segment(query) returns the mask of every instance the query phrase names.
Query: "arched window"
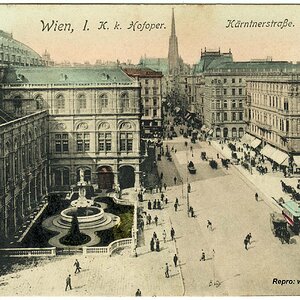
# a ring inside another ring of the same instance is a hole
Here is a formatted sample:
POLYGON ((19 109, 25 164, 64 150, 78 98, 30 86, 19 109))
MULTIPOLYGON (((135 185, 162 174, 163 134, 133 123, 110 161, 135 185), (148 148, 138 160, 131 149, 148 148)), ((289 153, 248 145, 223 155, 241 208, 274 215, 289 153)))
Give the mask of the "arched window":
POLYGON ((69 169, 65 168, 61 169, 58 169, 54 170, 54 182, 55 186, 65 186, 69 185, 69 169))
POLYGON ((77 102, 78 104, 77 105, 78 109, 86 109, 86 98, 84 94, 80 94, 78 97, 77 102))
POLYGON ((99 106, 100 110, 102 108, 107 108, 108 106, 108 99, 107 94, 102 94, 101 96, 100 94, 99 101, 99 106))
POLYGON ((220 128, 216 128, 216 136, 217 138, 221 136, 221 129, 220 128))
POLYGON ((44 107, 44 100, 42 96, 41 95, 37 95, 35 98, 36 109, 39 110, 43 109, 44 107))
POLYGON ((121 105, 123 109, 129 109, 130 104, 129 99, 129 97, 127 92, 123 93, 121 95, 121 105))
POLYGON ((60 94, 61 95, 57 95, 56 98, 56 107, 54 108, 59 109, 64 109, 65 107, 65 101, 64 96, 60 94))
POLYGON ((232 136, 233 138, 237 137, 237 130, 234 126, 232 129, 232 136))

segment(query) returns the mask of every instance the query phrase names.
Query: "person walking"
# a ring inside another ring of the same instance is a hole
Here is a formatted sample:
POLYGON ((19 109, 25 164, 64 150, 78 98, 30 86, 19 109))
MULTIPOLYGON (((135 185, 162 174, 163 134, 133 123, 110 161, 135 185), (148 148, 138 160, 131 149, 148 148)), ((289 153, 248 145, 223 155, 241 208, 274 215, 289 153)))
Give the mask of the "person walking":
POLYGON ((165 277, 168 278, 169 278, 169 268, 168 263, 166 263, 165 268, 165 277))
POLYGON ((136 298, 138 296, 142 296, 140 289, 137 289, 136 293, 135 294, 136 298))
POLYGON ((178 204, 176 203, 174 204, 175 212, 177 212, 178 206, 178 204))
POLYGON ((159 239, 156 239, 156 251, 159 252, 160 250, 160 243, 159 239))
POLYGON ((163 178, 163 172, 161 172, 160 177, 161 181, 163 178))
POLYGON ((200 260, 201 261, 205 261, 205 253, 202 248, 202 254, 200 260))
POLYGON ((166 243, 166 237, 167 235, 165 229, 162 234, 164 243, 166 243))
POLYGON ((179 205, 179 200, 176 196, 175 204, 176 203, 178 207, 179 205))
POLYGON ((65 290, 66 292, 69 286, 70 290, 72 290, 71 281, 71 276, 70 273, 66 279, 66 285, 65 290))
POLYGON ((174 178, 174 185, 176 185, 177 179, 176 175, 174 178))
POLYGON ((252 236, 250 232, 246 237, 246 238, 248 241, 249 246, 251 244, 251 240, 252 236))
POLYGON ((154 251, 154 238, 152 238, 150 242, 150 250, 153 251, 154 251))
POLYGON ((150 226, 152 219, 152 218, 150 214, 149 213, 147 219, 148 217, 148 223, 150 226))
POLYGON ((80 265, 79 261, 76 259, 74 265, 76 269, 75 270, 75 275, 78 271, 79 274, 81 268, 80 265))
POLYGON ((171 239, 174 240, 175 236, 175 231, 173 227, 171 229, 170 236, 171 234, 171 239))
POLYGON ((255 195, 255 199, 258 203, 258 193, 256 191, 255 195))
POLYGON ((158 219, 157 214, 154 219, 156 226, 158 225, 158 219))
POLYGON ((166 196, 165 200, 165 204, 168 204, 168 198, 166 196))
POLYGON ((207 228, 209 228, 212 232, 212 224, 209 219, 208 221, 207 219, 207 228))
POLYGON ((187 188, 188 193, 191 193, 191 187, 190 183, 188 183, 187 188))
POLYGON ((168 184, 164 183, 164 188, 166 192, 167 189, 167 185, 168 184))
POLYGON ((153 234, 153 239, 156 240, 157 239, 157 235, 155 231, 153 234))
POLYGON ((178 258, 176 254, 175 254, 173 258, 173 261, 176 268, 177 266, 178 258))
POLYGON ((246 250, 248 250, 248 246, 247 248, 248 244, 248 240, 246 237, 244 240, 244 245, 246 250))
POLYGON ((148 202, 148 210, 151 210, 152 206, 150 199, 148 202))

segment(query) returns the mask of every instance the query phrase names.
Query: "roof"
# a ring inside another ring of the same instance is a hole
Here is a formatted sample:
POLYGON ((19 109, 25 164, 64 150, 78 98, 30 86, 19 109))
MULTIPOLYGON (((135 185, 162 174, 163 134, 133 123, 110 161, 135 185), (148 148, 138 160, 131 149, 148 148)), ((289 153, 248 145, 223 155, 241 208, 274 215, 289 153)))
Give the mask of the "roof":
POLYGON ((133 68, 133 67, 131 68, 123 68, 123 70, 128 76, 137 77, 143 77, 147 78, 152 77, 158 78, 163 77, 163 76, 162 72, 155 71, 149 68, 145 68, 139 67, 133 68))
POLYGON ((216 66, 212 66, 208 71, 215 72, 221 72, 219 71, 227 72, 231 72, 235 71, 242 72, 273 72, 277 71, 284 72, 300 70, 300 64, 293 64, 287 61, 244 61, 242 62, 224 62, 216 66))
POLYGON ((149 58, 143 57, 145 58, 141 58, 139 62, 139 66, 148 67, 152 69, 153 70, 162 72, 163 74, 167 74, 168 72, 168 58, 149 58))
POLYGON ((4 49, 8 47, 11 48, 6 50, 8 51, 15 54, 16 53, 25 54, 37 59, 41 59, 41 56, 36 52, 32 49, 26 45, 14 39, 13 40, 12 34, 9 34, 1 30, 0 31, 0 48, 4 49))
POLYGON ((299 217, 300 217, 300 205, 294 201, 290 200, 292 201, 286 201, 286 202, 282 204, 284 208, 285 208, 293 214, 294 216, 299 217))
POLYGON ((60 84, 65 83, 69 84, 92 83, 130 83, 134 81, 128 76, 118 67, 92 67, 45 67, 41 68, 37 67, 23 68, 22 67, 11 70, 10 74, 4 79, 5 83, 20 83, 43 84, 60 84))

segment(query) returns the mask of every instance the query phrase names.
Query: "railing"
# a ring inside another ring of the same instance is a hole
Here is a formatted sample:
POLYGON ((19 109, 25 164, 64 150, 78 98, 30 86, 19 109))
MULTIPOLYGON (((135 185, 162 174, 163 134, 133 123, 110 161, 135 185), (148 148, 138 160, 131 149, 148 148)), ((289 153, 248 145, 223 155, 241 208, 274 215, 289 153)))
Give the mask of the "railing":
POLYGON ((50 247, 52 248, 8 248, 0 249, 0 256, 19 257, 38 256, 56 256, 56 248, 54 247, 50 247))
POLYGON ((107 246, 105 247, 83 247, 83 255, 91 255, 106 254, 110 256, 113 252, 115 250, 122 247, 127 247, 132 245, 132 238, 124 238, 126 239, 122 239, 114 241, 107 246))

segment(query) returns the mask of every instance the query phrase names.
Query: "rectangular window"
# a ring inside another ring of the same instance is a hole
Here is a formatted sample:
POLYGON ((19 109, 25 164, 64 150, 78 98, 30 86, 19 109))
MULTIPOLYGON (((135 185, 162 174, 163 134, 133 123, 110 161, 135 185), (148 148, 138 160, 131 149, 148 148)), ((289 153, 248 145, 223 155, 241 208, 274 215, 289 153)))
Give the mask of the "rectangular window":
POLYGON ((235 95, 235 89, 232 89, 232 95, 235 95))
POLYGON ((236 113, 232 113, 232 121, 236 121, 236 113))
POLYGON ((153 95, 157 95, 157 88, 155 87, 153 87, 153 95))
POLYGON ((157 110, 155 108, 153 111, 153 116, 156 117, 157 115, 157 110))
POLYGON ((145 109, 145 116, 149 116, 149 109, 145 109))
POLYGON ((82 152, 89 151, 90 149, 90 145, 89 134, 87 133, 83 134, 77 134, 76 137, 77 150, 78 152, 82 152))
POLYGON ((243 120, 243 112, 239 112, 239 120, 243 120))
POLYGON ((123 152, 132 152, 133 148, 133 134, 131 133, 121 133, 120 136, 120 151, 123 152))
POLYGON ((156 106, 157 106, 157 98, 153 98, 153 105, 156 106))
POLYGON ((239 78, 239 83, 242 83, 242 78, 239 78))
POLYGON ((55 152, 58 153, 67 152, 69 151, 69 147, 68 134, 55 134, 55 152))
POLYGON ((224 78, 223 82, 226 83, 227 83, 227 78, 224 78))
POLYGON ((241 87, 240 89, 239 87, 239 95, 240 95, 244 94, 241 92, 243 92, 241 87))
POLYGON ((99 133, 98 138, 98 151, 111 151, 112 140, 112 136, 111 133, 99 133))
POLYGON ((149 80, 147 79, 145 79, 145 84, 148 84, 149 82, 149 80))
POLYGON ((149 95, 149 89, 147 88, 145 88, 145 95, 149 95))
POLYGON ((145 97, 145 103, 148 103, 149 102, 149 98, 147 97, 145 97))
POLYGON ((227 113, 225 111, 224 116, 224 121, 227 121, 227 113))
POLYGON ((234 101, 232 101, 232 108, 236 108, 236 102, 234 101))
POLYGON ((235 83, 235 78, 232 78, 232 83, 235 83))
POLYGON ((225 100, 223 105, 225 109, 226 107, 227 109, 227 101, 225 100))
POLYGON ((223 92, 224 95, 227 95, 227 89, 224 89, 223 92))

